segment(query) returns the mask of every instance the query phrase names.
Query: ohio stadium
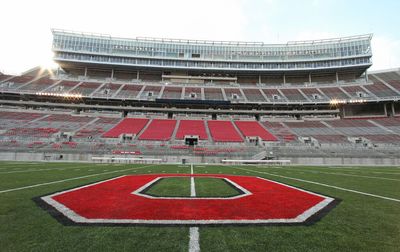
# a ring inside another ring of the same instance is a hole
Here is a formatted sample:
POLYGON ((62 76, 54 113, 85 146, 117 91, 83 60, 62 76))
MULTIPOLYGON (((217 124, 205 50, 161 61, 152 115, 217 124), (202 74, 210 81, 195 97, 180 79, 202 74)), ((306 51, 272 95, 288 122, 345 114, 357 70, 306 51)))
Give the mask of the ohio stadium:
POLYGON ((226 251, 395 251, 399 249, 400 157, 400 68, 371 71, 373 34, 272 44, 257 42, 194 40, 146 37, 124 38, 101 34, 52 29, 52 49, 57 68, 36 67, 18 75, 0 74, 0 242, 5 251, 226 251))
POLYGON ((154 38, 123 39, 100 34, 81 33, 53 29, 54 60, 61 66, 55 70, 33 69, 19 76, 2 75, 0 87, 1 97, 1 149, 3 158, 23 160, 111 160, 115 158, 160 159, 164 162, 175 162, 220 163, 229 160, 288 160, 295 164, 399 164, 400 122, 396 116, 400 115, 400 69, 375 72, 367 72, 372 63, 371 35, 366 35, 322 40, 298 41, 275 45, 254 42, 208 41, 154 38))

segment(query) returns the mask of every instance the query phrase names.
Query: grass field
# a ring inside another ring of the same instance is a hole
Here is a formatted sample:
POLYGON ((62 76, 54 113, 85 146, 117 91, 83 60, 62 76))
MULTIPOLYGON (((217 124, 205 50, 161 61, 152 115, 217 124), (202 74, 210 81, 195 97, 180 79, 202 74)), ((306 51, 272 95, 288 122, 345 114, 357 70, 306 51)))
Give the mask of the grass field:
MULTIPOLYGON (((400 167, 302 167, 298 166, 272 167, 242 166, 194 166, 193 171, 197 174, 221 174, 259 176, 325 195, 341 199, 341 203, 318 222, 310 226, 207 226, 199 228, 200 245, 201 251, 400 251, 400 167)), ((190 166, 174 165, 138 165, 66 163, 42 163, 0 162, 0 251, 188 251, 189 237, 189 227, 185 226, 148 227, 140 226, 101 227, 97 226, 64 226, 33 202, 32 198, 127 174, 174 173, 190 174, 191 170, 190 166)), ((213 196, 234 195, 236 192, 221 180, 204 178, 195 178, 197 196, 213 196)), ((167 195, 190 196, 190 178, 168 178, 152 188, 154 194, 167 195)))

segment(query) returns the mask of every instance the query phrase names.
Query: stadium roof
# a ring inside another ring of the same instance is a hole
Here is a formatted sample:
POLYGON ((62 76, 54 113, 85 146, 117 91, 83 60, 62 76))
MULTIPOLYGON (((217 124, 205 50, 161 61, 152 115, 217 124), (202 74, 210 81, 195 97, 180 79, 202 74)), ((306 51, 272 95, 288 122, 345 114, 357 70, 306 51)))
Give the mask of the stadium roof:
POLYGON ((77 35, 85 37, 92 37, 115 39, 119 40, 140 41, 150 42, 171 43, 187 44, 210 45, 221 45, 244 46, 276 46, 305 45, 309 45, 324 44, 345 42, 362 40, 367 39, 371 41, 373 34, 367 34, 325 39, 311 40, 288 41, 286 44, 270 44, 262 42, 238 41, 221 41, 207 40, 185 39, 164 38, 146 37, 127 38, 115 37, 108 34, 94 33, 75 31, 66 30, 53 28, 51 33, 62 33, 72 35, 77 35))

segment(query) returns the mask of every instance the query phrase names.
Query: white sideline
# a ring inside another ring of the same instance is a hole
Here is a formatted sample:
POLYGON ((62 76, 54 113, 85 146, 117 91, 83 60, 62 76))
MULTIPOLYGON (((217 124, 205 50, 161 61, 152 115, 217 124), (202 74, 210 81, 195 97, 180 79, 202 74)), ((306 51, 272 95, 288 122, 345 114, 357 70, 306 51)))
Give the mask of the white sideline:
POLYGON ((374 179, 386 180, 395 181, 400 181, 400 179, 395 179, 382 177, 370 176, 360 175, 348 174, 337 172, 327 172, 312 170, 307 170, 299 168, 291 169, 292 168, 274 167, 261 167, 264 168, 268 168, 286 170, 298 172, 301 172, 325 174, 332 175, 345 176, 356 177, 374 179))
POLYGON ((253 170, 236 167, 234 167, 234 168, 246 171, 248 171, 262 174, 289 179, 303 182, 307 183, 314 184, 327 187, 332 188, 339 190, 345 191, 368 196, 378 198, 387 200, 391 201, 400 202, 400 199, 398 199, 382 196, 369 193, 367 193, 355 190, 344 188, 326 184, 313 181, 306 180, 302 179, 284 176, 270 173, 266 172, 262 172, 253 170))
POLYGON ((145 166, 138 167, 127 169, 119 170, 107 172, 100 173, 87 175, 83 176, 77 177, 61 180, 49 182, 38 184, 27 186, 16 188, 9 189, 0 191, 0 194, 10 192, 15 191, 32 188, 47 185, 65 182, 67 181, 76 180, 84 178, 96 176, 101 175, 108 174, 125 171, 131 170, 135 170, 153 166, 155 165, 147 165, 145 166))
MULTIPOLYGON (((199 238, 199 228, 197 227, 190 227, 189 232, 189 238, 190 236, 189 245, 189 252, 198 252, 200 251, 199 238)), ((194 177, 192 175, 191 180, 191 197, 196 197, 196 195, 194 177)), ((193 164, 191 164, 191 174, 193 174, 194 173, 193 168, 193 164)))

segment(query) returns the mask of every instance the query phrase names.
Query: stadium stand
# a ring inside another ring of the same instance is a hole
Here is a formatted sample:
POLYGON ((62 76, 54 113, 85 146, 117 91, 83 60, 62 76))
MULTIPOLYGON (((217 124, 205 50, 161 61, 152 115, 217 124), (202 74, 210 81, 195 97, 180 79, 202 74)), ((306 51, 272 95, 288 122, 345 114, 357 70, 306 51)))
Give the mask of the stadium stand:
POLYGON ((0 74, 0 147, 2 151, 25 151, 29 153, 95 153, 101 155, 137 155, 155 157, 159 155, 174 162, 180 162, 179 158, 200 157, 196 162, 219 162, 226 157, 249 158, 269 158, 292 157, 301 158, 305 157, 328 158, 335 156, 347 157, 354 153, 365 158, 371 153, 377 156, 395 157, 393 148, 400 146, 400 104, 400 69, 375 72, 366 72, 371 65, 370 36, 358 36, 336 40, 329 40, 298 43, 294 52, 290 43, 282 46, 291 52, 277 50, 283 56, 277 56, 267 47, 249 43, 242 47, 236 43, 219 43, 227 50, 219 51, 218 43, 181 41, 183 54, 177 53, 169 47, 176 42, 161 40, 157 42, 158 49, 148 40, 109 39, 115 42, 143 43, 149 50, 144 53, 160 51, 160 55, 137 55, 135 50, 123 51, 124 57, 106 50, 90 35, 85 35, 55 31, 56 36, 66 37, 65 41, 77 38, 91 41, 98 52, 76 50, 54 43, 56 58, 60 68, 51 75, 36 69, 17 76, 0 74), (198 135, 200 140, 197 146, 187 146, 183 139, 188 135, 198 135), (353 43, 358 45, 366 51, 355 51, 345 57, 336 53, 342 50, 352 50, 353 43), (332 61, 317 50, 321 43, 332 52, 332 61), (210 54, 197 53, 191 49, 206 43, 210 54), (312 50, 314 55, 299 55, 298 52, 312 50), (240 47, 241 53, 236 53, 240 47))
POLYGON ((279 89, 262 89, 262 90, 266 95, 268 99, 272 102, 281 101, 287 101, 287 99, 283 96, 284 95, 277 90, 279 89))
POLYGON ((58 80, 53 80, 47 77, 43 77, 28 84, 23 86, 18 90, 23 91, 38 91, 43 90, 58 82, 58 80))
POLYGON ((268 129, 272 131, 270 132, 275 136, 277 136, 280 141, 283 142, 289 142, 296 141, 297 138, 295 134, 290 131, 287 127, 280 122, 271 122, 265 121, 261 123, 268 129))
POLYGON ((207 122, 210 132, 212 139, 216 142, 243 142, 242 138, 233 125, 231 121, 221 121, 217 120, 215 121, 209 121, 207 122))
POLYGON ((16 126, 22 127, 27 123, 30 121, 43 117, 43 114, 37 113, 29 113, 17 111, 0 111, 0 129, 6 130, 14 128, 16 126))
POLYGON ((266 100, 266 98, 264 97, 259 89, 242 89, 244 93, 248 100, 248 101, 252 101, 259 102, 257 101, 265 102, 266 100))
POLYGON ((204 122, 203 120, 180 120, 179 123, 178 130, 176 135, 176 139, 184 139, 185 135, 198 135, 200 140, 207 140, 208 138, 204 122))
MULTIPOLYGON (((82 128, 78 131, 75 133, 74 137, 79 138, 86 138, 90 139, 97 138, 101 136, 106 132, 109 133, 109 130, 114 126, 118 124, 121 120, 121 118, 116 118, 98 117, 100 118, 95 118, 91 123, 82 128)), ((104 135, 104 137, 113 137, 108 135, 104 135)))
POLYGON ((342 86, 343 90, 347 92, 351 97, 359 99, 362 98, 364 98, 370 95, 366 92, 368 91, 364 89, 360 86, 342 86))
POLYGON ((284 95, 289 101, 299 101, 297 102, 307 101, 307 99, 302 95, 298 89, 281 89, 281 91, 284 95))
POLYGON ((182 95, 182 88, 180 87, 172 87, 166 86, 163 92, 162 98, 169 99, 180 99, 182 95))
POLYGON ((99 89, 97 90, 93 93, 94 98, 95 97, 111 97, 123 86, 122 84, 108 83, 104 85, 99 89))
POLYGON ((153 99, 158 97, 162 89, 162 87, 160 86, 145 86, 145 87, 140 97, 141 98, 153 99))
POLYGON ((400 134, 400 117, 394 117, 390 118, 376 118, 372 120, 372 121, 388 130, 389 132, 393 132, 397 134, 400 134))
POLYGON ((267 141, 277 141, 277 138, 261 126, 258 122, 254 121, 235 121, 234 123, 245 137, 260 137, 262 140, 267 141))
POLYGON ((323 88, 319 88, 320 91, 324 94, 331 99, 347 99, 351 98, 347 95, 341 90, 337 87, 327 87, 323 88))
POLYGON ((163 141, 167 141, 171 139, 174 130, 177 122, 176 120, 164 119, 153 119, 148 126, 144 131, 139 137, 138 139, 141 140, 148 140, 163 141))
POLYGON ((202 99, 202 95, 201 88, 191 87, 185 87, 185 94, 184 99, 193 99, 200 100, 202 99))
POLYGON ((334 135, 312 135, 312 137, 316 139, 319 143, 325 144, 347 144, 351 143, 349 142, 347 137, 343 135, 339 135, 338 134, 334 135))
POLYGON ((83 95, 88 96, 92 93, 103 84, 100 83, 92 82, 84 82, 78 85, 74 88, 72 90, 73 93, 77 93, 83 95))
POLYGON ((117 98, 126 99, 132 99, 136 98, 139 94, 143 87, 142 85, 127 84, 123 86, 123 87, 120 91, 116 93, 115 97, 117 98))
MULTIPOLYGON (((60 93, 66 93, 70 91, 70 90, 74 88, 79 84, 82 82, 76 81, 68 81, 64 80, 62 81, 53 87, 48 89, 49 92, 60 93)), ((46 89, 42 90, 38 90, 41 91, 45 91, 46 89)))
POLYGON ((382 83, 377 83, 377 82, 372 85, 366 85, 365 88, 379 97, 393 97, 398 95, 398 94, 389 88, 389 87, 382 83))
POLYGON ((105 133, 104 133, 103 137, 110 138, 116 138, 120 136, 122 134, 129 134, 138 135, 146 125, 148 123, 149 119, 139 118, 125 118, 125 119, 121 121, 121 122, 111 129, 105 133))
POLYGON ((300 90, 310 99, 308 100, 314 101, 318 101, 327 100, 327 99, 318 89, 314 88, 304 88, 300 90))
POLYGON ((7 75, 0 73, 0 83, 5 80, 10 78, 11 76, 12 75, 7 75))
POLYGON ((2 90, 15 90, 29 82, 35 79, 35 77, 33 76, 27 76, 24 75, 20 76, 16 76, 9 79, 2 84, 1 87, 2 90))
POLYGON ((204 88, 205 98, 207 100, 224 100, 224 98, 222 92, 220 88, 204 88))
POLYGON ((245 98, 242 94, 239 88, 225 88, 224 91, 228 100, 235 101, 241 100, 245 100, 245 98))

